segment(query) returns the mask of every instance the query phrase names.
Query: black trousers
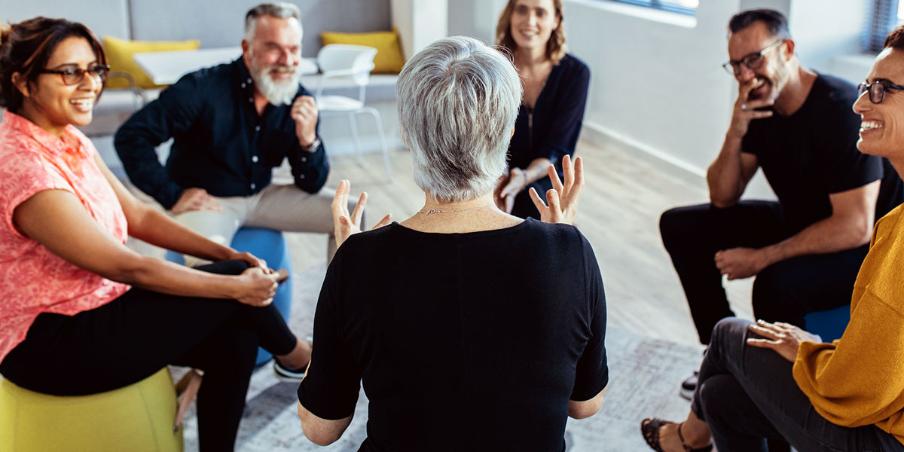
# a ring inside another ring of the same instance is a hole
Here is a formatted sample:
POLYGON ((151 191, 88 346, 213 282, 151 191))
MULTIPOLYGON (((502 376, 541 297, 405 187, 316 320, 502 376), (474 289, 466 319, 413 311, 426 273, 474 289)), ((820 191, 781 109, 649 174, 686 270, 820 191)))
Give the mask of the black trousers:
POLYGON ((714 329, 712 339, 700 368, 699 381, 691 407, 695 414, 706 422, 711 430, 716 448, 721 451, 742 452, 753 451, 760 452, 767 451, 767 440, 777 444, 786 441, 800 452, 823 451, 904 451, 904 446, 891 435, 872 425, 854 428, 843 427, 831 423, 816 412, 806 395, 799 388, 792 377, 792 364, 771 350, 751 347, 746 344, 751 322, 735 318, 720 321, 714 329))
MULTIPOLYGON (((297 340, 273 305, 261 308, 244 305, 232 300, 181 297, 133 288, 120 297, 104 306, 72 316, 42 313, 29 328, 26 339, 8 354, 0 365, 0 373, 15 384, 30 390, 53 395, 87 395, 112 390, 140 381, 169 364, 199 368, 205 372, 197 403, 200 447, 202 451, 227 451, 233 449, 259 344, 275 355, 287 354, 296 347, 297 340)), ((226 261, 203 266, 197 269, 220 274, 240 274, 248 265, 238 261, 226 261)))
MULTIPOLYGON (((660 219, 661 236, 682 284, 701 343, 708 344, 713 327, 722 318, 733 316, 722 282, 722 276, 715 265, 714 256, 717 251, 737 247, 759 248, 780 242, 795 233, 785 224, 780 206, 777 202, 761 201, 743 201, 736 205, 725 209, 706 204, 676 208, 665 212, 660 219)), ((869 246, 863 246, 835 253, 800 256, 776 263, 764 269, 757 275, 753 286, 752 301, 755 317, 772 322, 782 321, 803 327, 803 318, 806 313, 833 308, 850 303, 854 282, 869 246)))
POLYGON ((521 218, 533 218, 539 220, 540 214, 529 195, 529 188, 533 187, 544 201, 546 200, 545 196, 547 191, 552 188, 552 184, 547 176, 529 185, 516 195, 511 214, 521 218))

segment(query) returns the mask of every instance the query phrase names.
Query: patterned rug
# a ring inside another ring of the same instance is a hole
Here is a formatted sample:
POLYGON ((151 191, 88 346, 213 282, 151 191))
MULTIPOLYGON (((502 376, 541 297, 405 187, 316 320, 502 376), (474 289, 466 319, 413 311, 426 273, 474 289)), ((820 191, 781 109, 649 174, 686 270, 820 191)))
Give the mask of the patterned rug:
MULTIPOLYGON (((652 415, 678 420, 688 413, 689 403, 678 396, 678 386, 700 362, 701 354, 699 349, 669 342, 641 337, 614 326, 609 326, 606 343, 609 360, 610 376, 609 390, 602 410, 591 418, 578 421, 569 418, 566 434, 567 450, 575 452, 622 451, 644 451, 648 449, 639 433, 639 420, 652 415)), ((251 452, 294 451, 355 452, 366 435, 367 401, 362 391, 352 423, 339 441, 328 447, 316 446, 305 438, 301 430, 296 410, 296 385, 278 381, 268 364, 257 370, 252 379, 248 400, 237 441, 237 450, 251 452)), ((314 306, 324 274, 323 267, 293 274, 295 302, 290 325, 301 336, 311 335, 314 306)), ((196 419, 192 413, 186 420, 185 435, 185 451, 198 451, 196 419)))

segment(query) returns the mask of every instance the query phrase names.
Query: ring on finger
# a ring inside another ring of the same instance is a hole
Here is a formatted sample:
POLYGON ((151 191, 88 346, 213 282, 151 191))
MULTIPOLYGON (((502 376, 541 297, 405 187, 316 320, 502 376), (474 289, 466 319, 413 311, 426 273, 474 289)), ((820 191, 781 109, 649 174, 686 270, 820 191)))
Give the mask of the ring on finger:
POLYGON ((747 105, 746 103, 742 103, 741 106, 741 110, 746 111, 747 109, 747 105))

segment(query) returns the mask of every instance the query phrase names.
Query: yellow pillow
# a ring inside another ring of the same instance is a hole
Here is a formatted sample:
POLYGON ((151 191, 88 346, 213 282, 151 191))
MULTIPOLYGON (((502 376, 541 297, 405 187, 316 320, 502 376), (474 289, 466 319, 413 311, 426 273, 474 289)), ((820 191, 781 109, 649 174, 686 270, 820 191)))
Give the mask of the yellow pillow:
POLYGON ((321 33, 321 39, 324 46, 332 44, 350 44, 367 46, 376 48, 377 52, 374 63, 375 64, 374 73, 387 73, 396 74, 400 72, 405 62, 402 52, 398 35, 395 31, 387 31, 383 32, 359 33, 348 33, 326 32, 321 33))
MULTIPOLYGON (((134 53, 188 50, 194 50, 200 48, 200 40, 172 41, 137 41, 125 40, 107 36, 103 38, 103 45, 108 63, 113 71, 127 72, 134 78, 139 88, 148 89, 160 87, 153 82, 133 58, 134 53)), ((106 86, 108 88, 127 88, 128 84, 125 79, 113 77, 109 80, 106 86)))

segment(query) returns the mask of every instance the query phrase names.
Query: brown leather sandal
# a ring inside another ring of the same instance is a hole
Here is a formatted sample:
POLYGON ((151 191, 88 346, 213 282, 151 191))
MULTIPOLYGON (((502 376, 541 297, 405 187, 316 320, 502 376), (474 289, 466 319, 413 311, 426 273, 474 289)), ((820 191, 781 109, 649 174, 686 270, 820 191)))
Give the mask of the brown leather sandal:
MULTIPOLYGON (((664 452, 661 446, 659 434, 661 426, 677 423, 657 418, 646 418, 641 422, 640 429, 645 441, 651 449, 657 452, 664 452)), ((699 448, 691 448, 685 440, 681 431, 681 425, 684 424, 679 422, 677 430, 678 437, 683 447, 685 452, 711 452, 713 448, 712 444, 699 448)))

